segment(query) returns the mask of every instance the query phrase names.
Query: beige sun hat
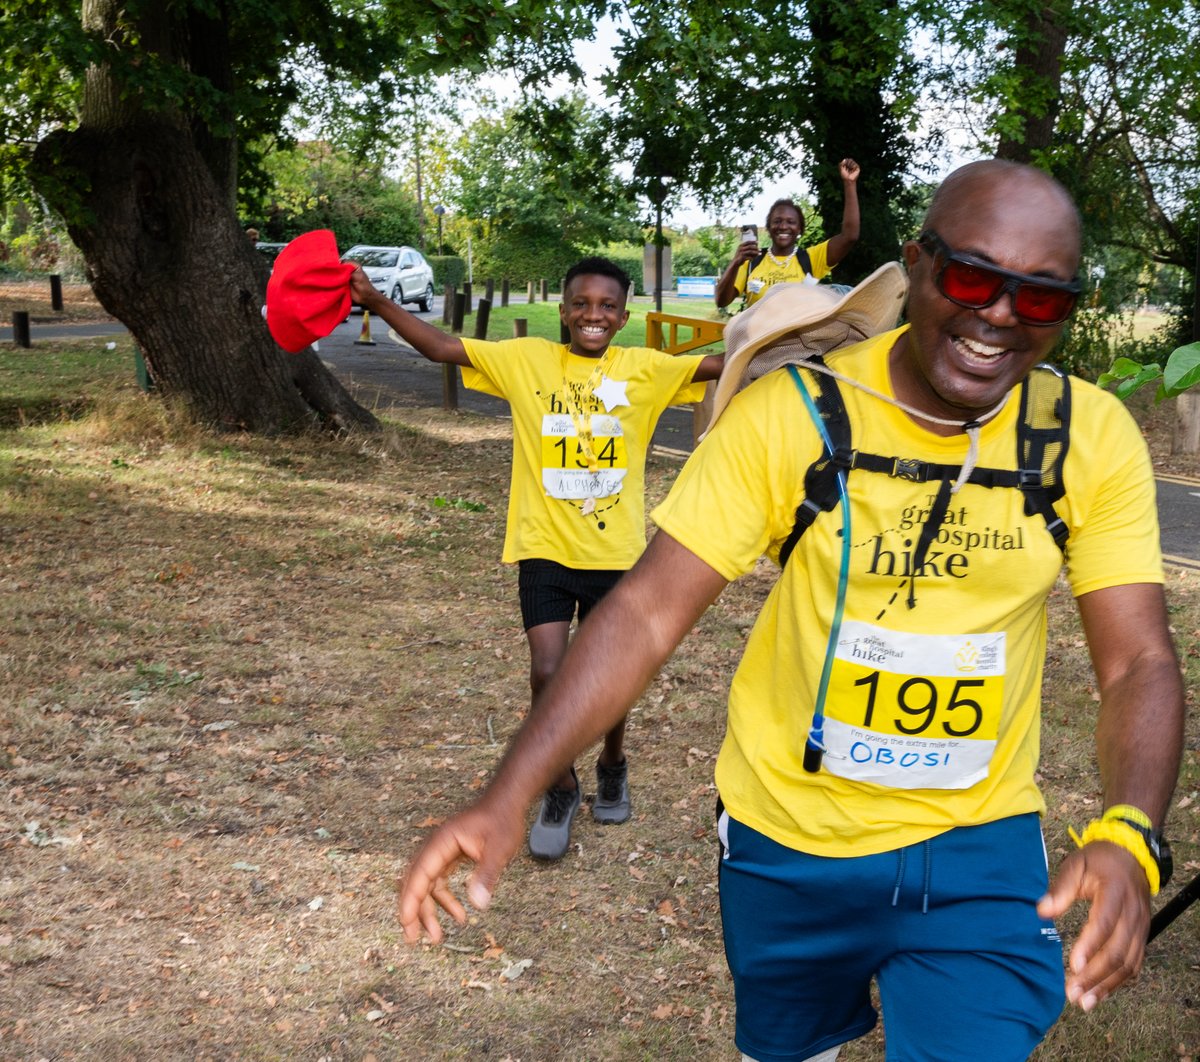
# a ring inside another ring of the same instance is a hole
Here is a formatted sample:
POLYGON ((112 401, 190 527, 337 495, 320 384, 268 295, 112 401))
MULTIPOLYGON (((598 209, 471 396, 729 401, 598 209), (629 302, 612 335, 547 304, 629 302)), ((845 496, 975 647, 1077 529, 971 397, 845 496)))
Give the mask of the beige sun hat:
POLYGON ((898 261, 884 265, 843 295, 830 286, 805 283, 782 283, 771 286, 757 302, 734 317, 725 330, 726 357, 716 387, 711 418, 701 438, 709 432, 734 395, 752 381, 783 365, 796 363, 846 347, 896 326, 907 294, 907 276, 898 261))

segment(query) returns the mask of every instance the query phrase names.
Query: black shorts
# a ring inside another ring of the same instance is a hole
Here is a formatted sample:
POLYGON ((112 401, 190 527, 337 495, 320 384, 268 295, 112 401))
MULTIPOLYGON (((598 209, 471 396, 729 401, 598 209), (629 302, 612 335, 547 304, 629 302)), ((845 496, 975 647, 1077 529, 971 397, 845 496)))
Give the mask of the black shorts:
POLYGON ((577 607, 580 622, 625 573, 621 570, 583 570, 568 568, 556 562, 542 559, 519 560, 519 593, 523 623, 526 630, 542 624, 554 622, 569 622, 575 617, 577 607))

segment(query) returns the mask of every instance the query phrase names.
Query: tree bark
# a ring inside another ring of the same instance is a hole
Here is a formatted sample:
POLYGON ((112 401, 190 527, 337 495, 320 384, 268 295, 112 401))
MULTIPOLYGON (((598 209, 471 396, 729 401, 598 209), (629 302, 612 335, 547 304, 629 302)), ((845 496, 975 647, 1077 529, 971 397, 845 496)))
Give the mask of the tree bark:
POLYGON ((809 117, 798 133, 809 154, 807 169, 826 236, 840 232, 845 195, 837 166, 843 158, 854 158, 862 167, 858 185, 861 221, 861 238, 837 269, 836 280, 853 284, 870 274, 881 263, 898 259, 901 241, 895 207, 901 198, 907 146, 905 135, 887 102, 888 78, 902 59, 879 26, 894 16, 895 0, 848 4, 835 0, 810 0, 806 9, 810 37, 811 67, 816 72, 806 89, 810 100, 809 117), (836 78, 820 72, 837 71, 836 78))
POLYGON ((1195 454, 1200 452, 1200 393, 1193 391, 1180 394, 1175 398, 1176 408, 1176 417, 1172 439, 1172 454, 1195 454))
POLYGON ((84 256, 91 284, 100 303, 128 328, 142 351, 157 388, 165 398, 180 400, 197 420, 218 429, 270 433, 320 426, 334 430, 375 429, 379 422, 355 402, 310 349, 290 356, 273 342, 262 315, 267 275, 266 263, 250 245, 187 134, 176 126, 145 122, 123 128, 54 133, 40 144, 34 157, 40 191, 67 216, 70 235, 84 256), (72 218, 72 203, 60 200, 73 188, 88 189, 86 216, 72 218))
MULTIPOLYGON (((36 148, 32 173, 38 191, 64 218, 72 239, 82 252, 90 281, 101 305, 130 329, 160 394, 185 406, 196 420, 217 429, 270 433, 298 431, 317 426, 338 431, 378 429, 376 417, 358 405, 310 349, 291 356, 274 343, 262 315, 269 267, 246 239, 236 214, 236 136, 215 134, 200 116, 169 107, 143 106, 140 92, 120 82, 120 72, 100 65, 88 71, 78 129, 51 132, 36 148)), ((170 4, 140 7, 136 29, 139 48, 162 61, 181 65, 223 91, 231 86, 228 28, 220 11, 209 19, 194 11, 177 21, 170 4)), ((119 45, 130 41, 118 0, 83 0, 83 24, 119 45)))
POLYGON ((1061 65, 1067 37, 1064 15, 1070 8, 1070 0, 1052 0, 1040 9, 1030 9, 1016 40, 1015 67, 1021 82, 1021 91, 1014 95, 1014 106, 1018 108, 1018 131, 1000 137, 996 157, 1024 163, 1033 162, 1037 153, 1051 147, 1061 98, 1061 65))

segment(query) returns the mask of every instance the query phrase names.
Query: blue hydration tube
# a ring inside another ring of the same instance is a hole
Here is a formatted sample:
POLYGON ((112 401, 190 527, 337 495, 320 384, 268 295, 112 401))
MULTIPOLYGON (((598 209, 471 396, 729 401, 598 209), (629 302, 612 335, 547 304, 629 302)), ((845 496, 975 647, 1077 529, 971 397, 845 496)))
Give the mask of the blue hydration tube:
MULTIPOLYGON (((842 517, 841 555, 835 607, 810 727, 805 746, 803 765, 805 772, 814 773, 819 771, 824 751, 824 709, 829 681, 844 612, 850 557, 850 512, 844 471, 839 471, 836 476, 842 517)), ((801 395, 830 458, 834 457, 834 449, 828 432, 796 366, 789 365, 788 370, 801 395)))

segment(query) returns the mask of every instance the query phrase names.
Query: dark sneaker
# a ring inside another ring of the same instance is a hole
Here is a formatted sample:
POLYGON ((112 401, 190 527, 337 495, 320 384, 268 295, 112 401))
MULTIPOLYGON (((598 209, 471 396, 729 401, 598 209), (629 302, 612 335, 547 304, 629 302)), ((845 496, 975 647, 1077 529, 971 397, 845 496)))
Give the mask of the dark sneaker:
POLYGON ((528 844, 531 855, 543 860, 559 860, 569 848, 571 824, 582 802, 582 793, 573 767, 571 772, 576 782, 575 790, 552 788, 545 793, 537 816, 530 830, 528 844))
POLYGON ((597 791, 592 807, 594 821, 604 824, 618 824, 627 821, 631 814, 631 808, 628 781, 628 768, 627 759, 623 759, 620 764, 611 767, 596 763, 597 791))

